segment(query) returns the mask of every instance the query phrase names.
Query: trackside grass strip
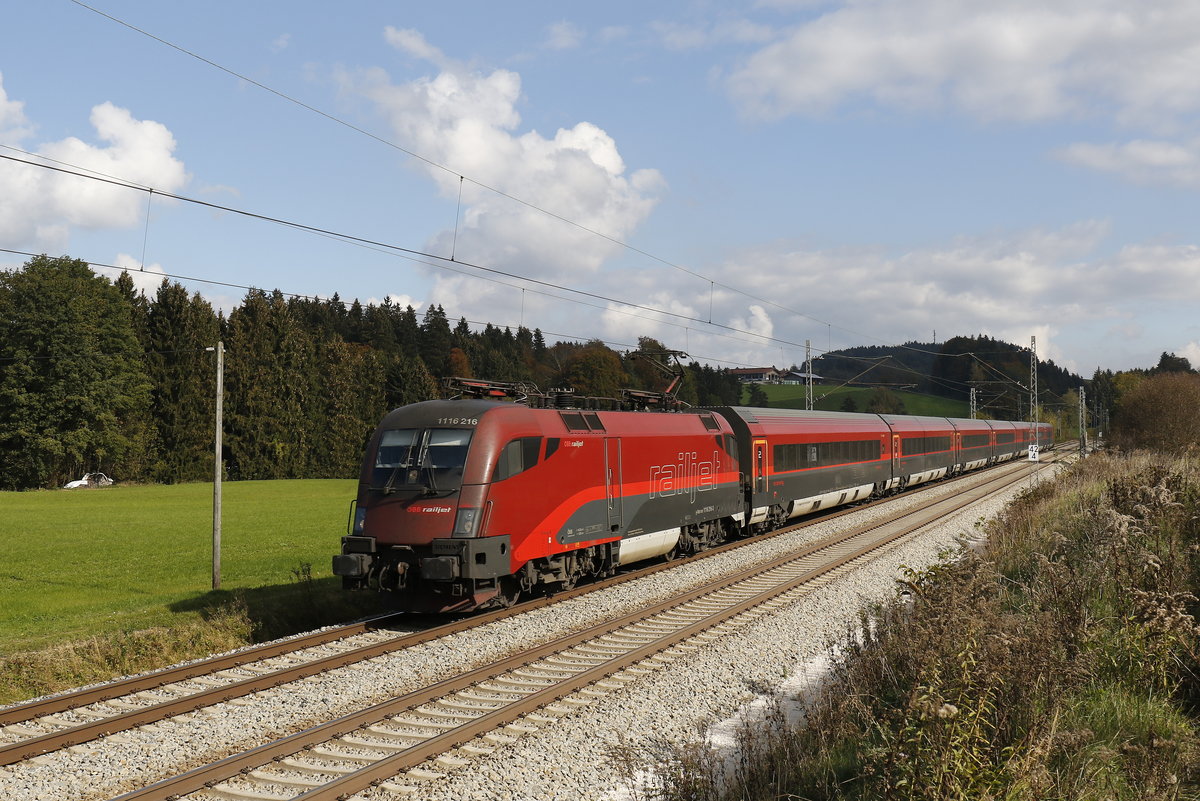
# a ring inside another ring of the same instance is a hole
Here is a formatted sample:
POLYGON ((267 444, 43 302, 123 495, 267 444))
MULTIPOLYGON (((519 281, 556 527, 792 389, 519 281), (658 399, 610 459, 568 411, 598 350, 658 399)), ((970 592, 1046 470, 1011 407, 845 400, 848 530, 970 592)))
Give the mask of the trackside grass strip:
POLYGON ((222 590, 211 591, 212 485, 120 486, 93 490, 0 492, 0 703, 129 672, 133 672, 355 617, 379 601, 370 593, 347 598, 330 572, 330 557, 338 550, 355 484, 347 480, 226 482, 223 489, 222 590))

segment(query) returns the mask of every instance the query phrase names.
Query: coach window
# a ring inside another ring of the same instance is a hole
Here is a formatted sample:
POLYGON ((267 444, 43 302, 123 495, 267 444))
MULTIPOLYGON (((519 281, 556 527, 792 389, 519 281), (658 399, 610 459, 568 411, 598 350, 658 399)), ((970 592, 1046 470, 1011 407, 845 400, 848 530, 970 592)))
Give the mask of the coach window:
POLYGON ((493 481, 502 481, 529 469, 537 464, 542 438, 538 437, 526 437, 516 439, 508 443, 502 450, 493 475, 493 481))

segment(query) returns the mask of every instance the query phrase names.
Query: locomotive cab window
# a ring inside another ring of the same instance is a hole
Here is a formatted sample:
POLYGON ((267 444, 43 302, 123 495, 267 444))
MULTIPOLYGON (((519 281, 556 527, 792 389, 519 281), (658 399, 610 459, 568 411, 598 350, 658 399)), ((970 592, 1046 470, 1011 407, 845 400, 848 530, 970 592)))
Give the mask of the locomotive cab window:
POLYGON ((531 468, 537 464, 542 438, 538 437, 526 437, 516 439, 508 443, 502 450, 493 474, 493 481, 502 481, 531 468))
POLYGON ((461 486, 462 475, 472 434, 469 429, 395 429, 383 432, 376 451, 372 486, 387 491, 419 489, 437 493, 457 491, 461 486))
POLYGON ((431 429, 428 433, 426 448, 422 458, 422 465, 431 483, 429 489, 438 492, 457 491, 461 486, 463 473, 472 431, 456 429, 431 429))
POLYGON ((416 459, 415 449, 419 444, 418 431, 414 429, 402 429, 400 430, 390 430, 383 432, 377 450, 375 465, 376 469, 391 469, 397 467, 407 467, 413 464, 416 459))

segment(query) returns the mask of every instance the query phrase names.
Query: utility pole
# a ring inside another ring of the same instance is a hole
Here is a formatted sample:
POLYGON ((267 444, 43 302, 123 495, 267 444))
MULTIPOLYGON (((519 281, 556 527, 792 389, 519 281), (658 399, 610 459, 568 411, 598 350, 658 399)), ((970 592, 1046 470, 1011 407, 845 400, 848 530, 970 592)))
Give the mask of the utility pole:
POLYGON ((806 365, 806 410, 813 410, 813 389, 812 370, 811 347, 810 340, 806 340, 806 357, 805 361, 806 365))
POLYGON ((1037 425, 1038 419, 1038 337, 1030 337, 1030 422, 1037 425))
POLYGON ((976 388, 971 386, 970 391, 970 397, 969 401, 970 405, 970 419, 976 419, 977 413, 977 407, 976 388))
POLYGON ((1086 396, 1086 392, 1085 388, 1081 386, 1079 392, 1079 421, 1080 443, 1080 453, 1081 457, 1086 457, 1087 453, 1087 433, 1086 429, 1087 421, 1086 396))
POLYGON ((224 352, 223 341, 218 341, 215 348, 206 348, 206 351, 216 351, 216 394, 215 417, 214 474, 212 553, 212 590, 220 589, 221 518, 223 459, 222 461, 223 435, 223 392, 224 352))

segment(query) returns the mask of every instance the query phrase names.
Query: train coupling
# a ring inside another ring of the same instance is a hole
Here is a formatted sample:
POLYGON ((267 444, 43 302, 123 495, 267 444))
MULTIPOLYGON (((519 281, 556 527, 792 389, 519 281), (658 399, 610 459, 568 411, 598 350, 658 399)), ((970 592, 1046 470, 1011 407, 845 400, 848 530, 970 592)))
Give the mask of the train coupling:
POLYGON ((342 553, 333 556, 332 568, 334 575, 354 579, 362 579, 368 575, 376 551, 376 541, 374 537, 362 536, 343 536, 342 541, 342 553))

